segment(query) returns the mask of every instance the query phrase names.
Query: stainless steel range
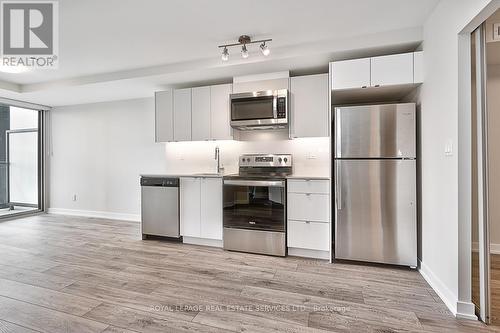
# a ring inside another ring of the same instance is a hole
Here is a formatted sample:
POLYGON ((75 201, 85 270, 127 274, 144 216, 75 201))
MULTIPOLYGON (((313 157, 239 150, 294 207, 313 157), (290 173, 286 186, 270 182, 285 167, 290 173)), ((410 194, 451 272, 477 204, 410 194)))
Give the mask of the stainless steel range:
POLYGON ((292 173, 292 156, 288 154, 249 154, 240 156, 239 165, 239 174, 224 177, 223 243, 226 250, 230 250, 280 256, 286 256, 286 176, 292 173))

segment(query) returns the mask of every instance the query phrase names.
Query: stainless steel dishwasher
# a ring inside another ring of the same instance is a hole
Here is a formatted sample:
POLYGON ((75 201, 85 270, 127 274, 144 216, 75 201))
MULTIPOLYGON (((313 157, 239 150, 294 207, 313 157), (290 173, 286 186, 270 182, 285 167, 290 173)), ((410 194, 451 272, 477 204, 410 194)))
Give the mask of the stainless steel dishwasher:
POLYGON ((141 225, 142 239, 146 239, 149 236, 159 236, 166 237, 177 240, 181 240, 180 233, 179 210, 179 178, 155 176, 142 176, 140 181, 141 187, 141 225))

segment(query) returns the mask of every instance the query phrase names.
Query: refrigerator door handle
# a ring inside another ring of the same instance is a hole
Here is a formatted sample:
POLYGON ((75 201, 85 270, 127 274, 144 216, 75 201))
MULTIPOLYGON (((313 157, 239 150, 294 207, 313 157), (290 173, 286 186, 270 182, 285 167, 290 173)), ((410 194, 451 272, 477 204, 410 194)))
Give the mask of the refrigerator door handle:
POLYGON ((342 208, 342 199, 341 195, 342 191, 341 182, 340 171, 340 167, 338 164, 338 162, 337 161, 335 166, 336 170, 335 183, 337 202, 337 210, 341 210, 342 208))
POLYGON ((334 157, 337 158, 341 158, 342 156, 341 145, 342 147, 341 132, 341 109, 339 108, 335 108, 335 150, 334 157))

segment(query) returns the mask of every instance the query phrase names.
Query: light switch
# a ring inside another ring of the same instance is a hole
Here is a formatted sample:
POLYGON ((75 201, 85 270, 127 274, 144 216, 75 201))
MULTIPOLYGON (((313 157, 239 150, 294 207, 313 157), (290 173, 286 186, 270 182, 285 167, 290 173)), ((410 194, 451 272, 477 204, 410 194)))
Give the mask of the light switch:
POLYGON ((452 156, 453 154, 453 144, 452 140, 450 140, 446 142, 444 150, 445 156, 452 156))
POLYGON ((493 40, 500 40, 500 23, 495 23, 493 26, 493 40))

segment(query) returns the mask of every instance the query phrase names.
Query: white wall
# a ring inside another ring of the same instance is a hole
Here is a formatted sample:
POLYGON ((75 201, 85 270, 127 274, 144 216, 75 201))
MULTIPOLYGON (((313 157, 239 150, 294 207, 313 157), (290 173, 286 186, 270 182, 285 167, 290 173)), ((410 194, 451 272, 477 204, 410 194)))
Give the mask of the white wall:
POLYGON ((140 196, 139 173, 160 173, 166 171, 165 145, 154 143, 154 99, 138 99, 125 101, 91 104, 56 108, 51 111, 52 149, 50 158, 49 207, 58 209, 79 210, 117 214, 116 217, 137 219, 140 211, 140 196), (75 193, 78 200, 71 200, 75 193))
POLYGON ((203 172, 213 172, 215 168, 214 151, 216 145, 220 147, 222 162, 228 174, 237 172, 238 156, 245 153, 293 153, 295 173, 311 175, 329 176, 330 168, 329 138, 314 138, 290 140, 245 142, 237 141, 154 143, 154 102, 152 98, 54 108, 51 114, 52 140, 52 154, 50 160, 50 198, 49 207, 54 211, 65 213, 80 213, 98 216, 108 216, 127 219, 138 220, 140 212, 140 197, 139 174, 185 174, 203 172), (77 194, 77 201, 72 200, 73 194, 77 194))
POLYGON ((458 71, 459 67, 458 58, 459 47, 457 34, 491 1, 487 0, 442 0, 433 12, 424 25, 425 81, 421 91, 421 172, 422 186, 421 215, 422 226, 421 272, 453 312, 457 313, 458 295, 458 257, 458 158, 457 154, 458 134, 458 71), (453 156, 445 156, 444 147, 449 142, 453 144, 454 152, 453 156))

